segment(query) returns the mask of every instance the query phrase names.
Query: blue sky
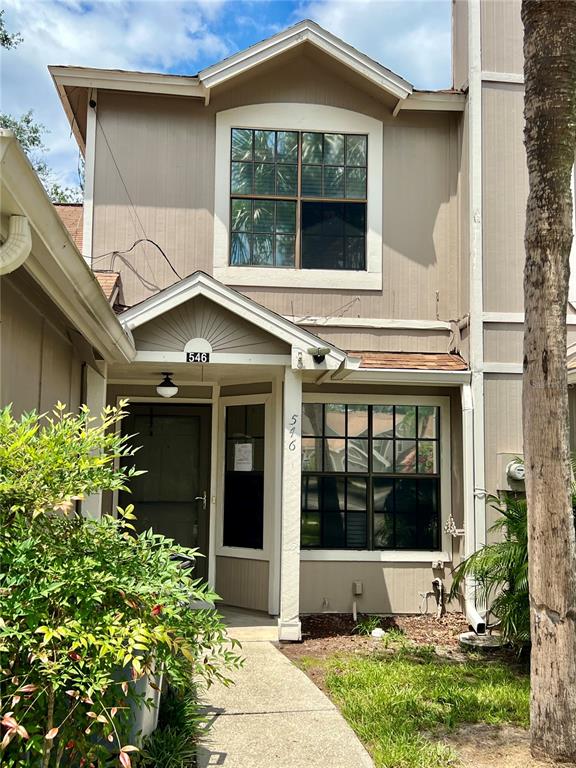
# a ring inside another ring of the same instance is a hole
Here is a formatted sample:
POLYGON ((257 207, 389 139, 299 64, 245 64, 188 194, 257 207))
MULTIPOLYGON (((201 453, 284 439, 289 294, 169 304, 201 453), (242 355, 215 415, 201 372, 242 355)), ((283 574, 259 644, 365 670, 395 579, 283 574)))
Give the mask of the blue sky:
POLYGON ((49 131, 45 141, 50 150, 49 161, 62 183, 75 184, 78 151, 46 67, 50 64, 63 64, 191 74, 304 18, 310 18, 404 77, 420 88, 441 88, 450 86, 450 0, 100 0, 91 3, 79 0, 6 0, 3 4, 8 30, 22 33, 24 41, 16 50, 1 52, 1 110, 17 116, 31 108, 49 131))

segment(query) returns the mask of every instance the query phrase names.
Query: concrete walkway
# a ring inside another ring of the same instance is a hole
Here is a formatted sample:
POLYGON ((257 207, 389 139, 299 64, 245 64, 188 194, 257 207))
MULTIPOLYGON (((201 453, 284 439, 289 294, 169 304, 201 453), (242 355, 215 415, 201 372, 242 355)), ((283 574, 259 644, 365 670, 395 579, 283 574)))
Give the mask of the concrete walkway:
POLYGON ((221 766, 225 768, 373 768, 373 764, 368 754, 337 709, 321 691, 269 641, 243 641, 242 655, 246 658, 243 668, 231 674, 236 684, 228 688, 218 685, 211 688, 204 697, 209 715, 215 718, 198 756, 198 768, 221 766))

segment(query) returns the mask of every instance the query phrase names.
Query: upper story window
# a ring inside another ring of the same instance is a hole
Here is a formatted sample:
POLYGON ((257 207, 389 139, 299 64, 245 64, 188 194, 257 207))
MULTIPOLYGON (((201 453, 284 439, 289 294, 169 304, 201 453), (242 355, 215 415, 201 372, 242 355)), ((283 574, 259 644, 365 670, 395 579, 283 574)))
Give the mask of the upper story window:
POLYGON ((383 285, 384 129, 382 121, 365 114, 329 105, 292 103, 249 104, 217 112, 214 181, 213 276, 225 284, 258 288, 319 289, 369 291, 381 290, 383 285))
POLYGON ((361 271, 366 269, 367 199, 368 135, 330 132, 232 128, 230 159, 230 265, 237 267, 273 267, 361 271))

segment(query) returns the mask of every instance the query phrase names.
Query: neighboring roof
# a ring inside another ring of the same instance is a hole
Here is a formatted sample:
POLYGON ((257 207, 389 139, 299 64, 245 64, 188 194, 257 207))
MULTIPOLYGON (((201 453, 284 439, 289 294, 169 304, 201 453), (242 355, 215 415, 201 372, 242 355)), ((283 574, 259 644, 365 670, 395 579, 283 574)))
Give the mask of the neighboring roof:
POLYGON ((221 283, 211 276, 201 271, 197 271, 191 275, 124 311, 118 317, 124 328, 130 331, 140 326, 198 296, 203 296, 287 343, 293 347, 293 367, 301 369, 310 368, 317 370, 333 370, 346 363, 346 353, 293 323, 289 320, 266 308, 230 287, 221 283), (313 364, 313 351, 321 348, 329 349, 322 364, 313 364))
POLYGON ((394 352, 374 352, 370 351, 362 352, 350 351, 346 353, 352 358, 360 359, 359 369, 366 369, 424 370, 451 371, 468 371, 468 366, 464 359, 458 355, 446 353, 416 353, 394 352))
POLYGON ((82 252, 83 246, 83 205, 80 203, 55 203, 54 206, 60 218, 64 224, 79 251, 82 252))
POLYGON ((94 274, 104 294, 109 302, 111 302, 119 286, 120 280, 120 273, 112 271, 96 270, 95 269, 94 274))
POLYGON ((125 362, 134 359, 135 349, 101 290, 90 268, 78 250, 13 132, 1 128, 0 133, 0 201, 1 205, 0 234, 3 240, 6 236, 5 226, 12 215, 26 216, 33 235, 32 251, 19 269, 27 271, 69 321, 72 330, 76 331, 109 362, 125 362))
POLYGON ((84 147, 85 138, 71 102, 71 92, 77 89, 98 89, 176 95, 202 99, 208 105, 212 89, 284 53, 304 44, 313 46, 367 80, 374 86, 398 99, 394 112, 395 117, 402 108, 421 110, 462 110, 465 97, 463 93, 445 89, 437 92, 416 91, 410 82, 326 30, 312 20, 303 20, 293 26, 226 58, 194 75, 180 75, 109 69, 66 66, 48 66, 64 108, 82 151, 84 147))

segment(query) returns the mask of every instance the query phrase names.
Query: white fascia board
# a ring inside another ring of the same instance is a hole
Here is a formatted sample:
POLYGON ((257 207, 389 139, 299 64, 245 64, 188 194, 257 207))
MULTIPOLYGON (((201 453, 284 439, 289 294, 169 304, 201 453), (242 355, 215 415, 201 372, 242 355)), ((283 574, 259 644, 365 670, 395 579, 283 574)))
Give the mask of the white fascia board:
MULTIPOLYGON (((345 383, 375 383, 408 384, 431 385, 456 386, 470 382, 471 372, 467 371, 418 370, 412 369, 366 369, 358 368, 346 372, 345 383)), ((338 383, 338 376, 334 376, 332 382, 328 381, 324 383, 338 383)))
POLYGON ((94 275, 77 249, 19 144, 11 132, 1 131, 0 136, 1 181, 0 198, 10 197, 23 215, 28 218, 33 234, 33 250, 23 266, 79 332, 100 352, 107 361, 122 362, 131 361, 135 353, 134 347, 104 295, 94 275))
MULTIPOLYGON (((210 355, 210 361, 209 365, 219 364, 244 365, 264 365, 291 366, 291 356, 274 354, 258 354, 222 353, 212 352, 210 355)), ((157 363, 186 363, 186 353, 183 351, 144 351, 137 351, 134 362, 157 363)), ((200 364, 190 364, 199 367, 200 364)))
POLYGON ((311 21, 306 20, 220 62, 201 71, 199 77, 201 83, 210 89, 296 46, 306 42, 310 43, 398 98, 404 99, 411 94, 413 89, 411 84, 311 21))
POLYGON ((48 67, 57 88, 74 87, 173 95, 206 98, 207 91, 205 87, 196 76, 192 77, 176 75, 168 75, 157 73, 148 73, 92 68, 57 66, 48 67))
MULTIPOLYGON (((483 312, 483 322, 486 324, 524 324, 525 318, 524 313, 500 312, 483 312)), ((566 324, 570 326, 576 325, 576 315, 571 314, 566 316, 566 324)))
POLYGON ((84 155, 86 150, 85 143, 85 138, 80 131, 76 116, 69 101, 68 97, 63 84, 56 79, 51 72, 53 81, 58 93, 62 105, 66 115, 73 134, 83 155, 84 155))
POLYGON ((406 110, 419 111, 453 111, 460 112, 464 111, 466 100, 466 95, 462 93, 424 93, 414 92, 405 100, 401 102, 399 108, 397 104, 397 112, 406 110))
POLYGON ((284 315, 286 319, 298 325, 310 327, 359 328, 394 329, 450 331, 451 327, 449 321, 397 319, 389 319, 358 317, 301 316, 295 317, 284 315))
POLYGON ((513 84, 524 85, 524 75, 520 73, 502 72, 486 71, 485 70, 481 72, 481 77, 482 81, 487 82, 513 84))
POLYGON ((346 354, 333 345, 298 327, 281 316, 267 309, 227 286, 223 285, 204 273, 196 273, 124 312, 119 318, 124 328, 132 330, 191 299, 201 295, 291 345, 301 346, 304 350, 308 347, 327 346, 331 348, 330 355, 336 364, 345 360, 346 354))

